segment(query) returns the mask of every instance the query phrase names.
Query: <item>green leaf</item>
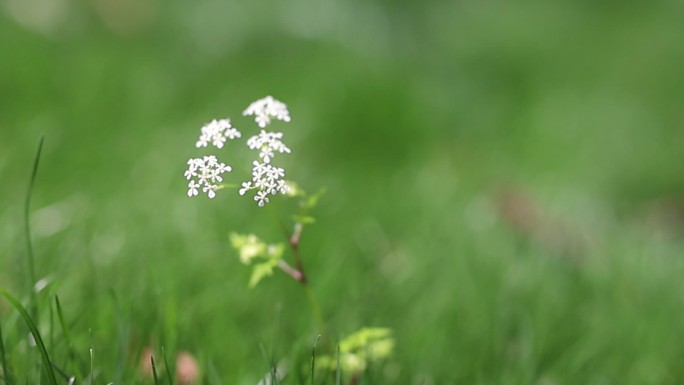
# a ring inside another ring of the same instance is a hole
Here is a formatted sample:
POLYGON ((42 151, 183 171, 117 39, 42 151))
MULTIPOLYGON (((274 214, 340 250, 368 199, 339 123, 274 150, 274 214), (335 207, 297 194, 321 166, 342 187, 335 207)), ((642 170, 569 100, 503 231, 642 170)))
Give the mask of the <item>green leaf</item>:
POLYGON ((325 194, 326 190, 325 188, 319 190, 316 194, 309 196, 304 203, 303 207, 308 210, 314 208, 318 203, 321 197, 325 194))
POLYGON ((264 277, 272 275, 274 267, 278 264, 278 259, 273 259, 262 263, 256 264, 253 269, 248 286, 251 288, 255 287, 264 277))

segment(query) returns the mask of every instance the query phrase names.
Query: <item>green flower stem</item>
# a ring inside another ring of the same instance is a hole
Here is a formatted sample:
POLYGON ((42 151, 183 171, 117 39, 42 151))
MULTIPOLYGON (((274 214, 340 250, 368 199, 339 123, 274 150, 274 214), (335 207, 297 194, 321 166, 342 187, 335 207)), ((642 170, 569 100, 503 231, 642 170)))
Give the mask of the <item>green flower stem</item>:
POLYGON ((303 228, 303 224, 299 222, 295 222, 294 230, 290 237, 289 243, 294 256, 296 268, 293 268, 288 265, 286 266, 293 271, 289 272, 279 265, 282 269, 300 283, 305 292, 310 310, 320 334, 322 334, 327 350, 332 353, 332 341, 326 324, 323 317, 322 312, 304 271, 304 268, 299 247, 303 228))
POLYGON ((330 337, 318 303, 309 285, 303 280, 302 285, 304 290, 313 316, 315 321, 329 348, 331 347, 330 342, 330 337))

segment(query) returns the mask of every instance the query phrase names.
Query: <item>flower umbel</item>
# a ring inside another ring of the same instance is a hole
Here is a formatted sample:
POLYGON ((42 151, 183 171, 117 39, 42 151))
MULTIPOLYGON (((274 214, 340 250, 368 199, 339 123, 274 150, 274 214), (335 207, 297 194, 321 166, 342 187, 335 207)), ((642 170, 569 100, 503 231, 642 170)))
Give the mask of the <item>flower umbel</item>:
POLYGON ((243 112, 243 116, 255 116, 256 123, 262 128, 271 123, 271 119, 277 119, 288 123, 290 120, 289 112, 286 105, 270 96, 267 96, 254 102, 243 112))
POLYGON ((229 119, 221 119, 219 120, 213 120, 201 128, 201 133, 200 137, 196 143, 196 147, 198 148, 207 146, 210 141, 216 148, 222 148, 227 139, 241 138, 241 133, 236 128, 232 127, 231 123, 229 119))
POLYGON ((223 163, 219 162, 215 156, 211 155, 200 158, 194 158, 187 161, 188 167, 184 174, 189 181, 187 194, 191 197, 199 194, 199 188, 201 187, 203 192, 207 194, 209 198, 215 198, 215 193, 220 187, 217 183, 223 180, 221 174, 231 171, 231 167, 223 163))
MULTIPOLYGON (((258 134, 250 137, 247 141, 247 145, 250 149, 258 151, 258 159, 252 162, 252 176, 250 181, 244 182, 239 190, 239 195, 245 195, 247 191, 256 190, 253 198, 260 207, 269 202, 269 195, 284 194, 288 192, 288 184, 284 181, 285 169, 270 164, 277 154, 292 152, 282 141, 283 133, 279 132, 270 132, 262 129, 274 119, 289 122, 290 116, 286 105, 270 96, 254 101, 243 113, 245 116, 253 115, 258 125, 262 128, 258 134)), ((185 176, 188 181, 188 189, 187 193, 190 197, 199 195, 200 190, 205 193, 211 198, 215 197, 216 191, 224 186, 217 184, 223 180, 221 174, 231 171, 231 167, 219 162, 214 155, 188 160, 188 168, 185 172, 185 176)), ((230 119, 213 120, 201 127, 201 134, 196 143, 196 147, 206 147, 210 144, 218 148, 223 148, 227 141, 239 138, 243 135, 232 125, 230 119)))
POLYGON ((279 132, 268 132, 261 130, 260 134, 252 137, 248 139, 247 144, 250 149, 260 150, 259 156, 264 163, 269 163, 274 156, 275 152, 284 153, 289 153, 292 151, 280 140, 283 136, 283 134, 279 132))

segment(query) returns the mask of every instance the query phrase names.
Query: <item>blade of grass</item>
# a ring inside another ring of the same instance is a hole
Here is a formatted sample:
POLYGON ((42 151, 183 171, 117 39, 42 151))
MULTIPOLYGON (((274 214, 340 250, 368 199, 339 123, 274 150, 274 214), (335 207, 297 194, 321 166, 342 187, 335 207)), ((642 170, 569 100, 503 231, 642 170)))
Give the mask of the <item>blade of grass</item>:
POLYGON ((316 351, 317 345, 321 337, 319 333, 315 342, 312 350, 311 361, 311 385, 314 385, 314 379, 315 363, 316 351))
POLYGON ((68 328, 66 323, 62 307, 58 296, 55 294, 55 304, 57 311, 58 318, 62 329, 67 346, 67 348, 71 356, 72 347, 71 336, 68 328))
POLYGON ((30 281, 29 286, 32 301, 31 310, 32 319, 36 319, 37 315, 37 294, 33 287, 37 281, 35 267, 30 228, 30 205, 34 182, 36 177, 41 153, 44 140, 44 136, 41 135, 36 153, 34 159, 32 171, 25 199, 24 211, 25 233, 27 245, 29 277, 30 281))
MULTIPOLYGON (((93 384, 94 380, 94 350, 92 347, 89 349, 90 359, 90 372, 88 376, 89 382, 88 380, 88 384, 93 384)), ((91 341, 92 339, 92 334, 91 336, 91 341)))
POLYGON ((83 378, 83 374, 80 369, 76 362, 76 354, 72 344, 71 336, 68 325, 66 323, 64 314, 59 297, 55 294, 55 306, 57 310, 57 317, 61 326, 62 330, 67 347, 67 354, 69 359, 69 363, 72 371, 75 375, 78 375, 78 378, 83 378))
POLYGON ((0 357, 2 365, 3 375, 3 380, 6 385, 12 385, 13 381, 11 379, 10 373, 8 367, 6 356, 6 350, 5 352, 4 342, 3 338, 1 324, 0 327, 0 357))
POLYGON ((54 312, 53 307, 48 304, 49 314, 49 325, 50 325, 48 338, 50 349, 50 350, 54 352, 55 350, 54 326, 54 312))
POLYGON ((166 370, 166 372, 169 382, 170 385, 173 385, 173 377, 172 377, 170 368, 166 356, 164 347, 162 347, 162 355, 164 362, 166 370))
POLYGON ((155 385, 159 385, 159 380, 157 372, 155 363, 154 358, 153 356, 150 357, 152 369, 154 382, 155 385))
POLYGON ((48 380, 51 385, 57 385, 56 377, 47 351, 44 343, 35 323, 27 311, 16 298, 4 289, 0 288, 0 292, 19 312, 29 328, 39 349, 47 374, 48 380))

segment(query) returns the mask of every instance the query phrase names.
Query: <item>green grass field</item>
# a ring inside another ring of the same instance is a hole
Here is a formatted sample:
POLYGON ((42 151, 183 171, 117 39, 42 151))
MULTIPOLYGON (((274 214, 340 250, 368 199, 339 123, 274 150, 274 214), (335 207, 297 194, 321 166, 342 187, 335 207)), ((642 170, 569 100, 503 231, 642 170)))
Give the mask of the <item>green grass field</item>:
MULTIPOLYGON (((223 191, 214 199, 186 197, 186 159, 208 152, 194 148, 200 126, 214 118, 230 117, 245 134, 257 127, 239 113, 252 101, 270 94, 288 104, 293 122, 279 125, 293 151, 285 160, 288 176, 312 191, 327 189, 301 242, 302 257, 333 339, 366 327, 391 327, 396 344, 392 357, 370 367, 360 384, 680 384, 684 382, 684 57, 684 3, 679 1, 626 2, 342 1, 263 2, 122 0, 0 0, 0 286, 19 299, 34 317, 53 364, 81 384, 151 384, 139 367, 144 348, 163 349, 172 368, 178 351, 194 355, 202 373, 197 383, 256 385, 269 370, 269 360, 287 359, 292 368, 282 384, 310 384, 307 368, 318 332, 299 284, 280 272, 249 290, 249 269, 241 264, 229 241, 230 232, 255 233, 270 241, 283 240, 274 214, 289 207, 275 198, 271 209, 261 208, 233 191, 223 191), (37 278, 49 284, 32 296, 23 210, 39 136, 45 140, 31 201, 30 220, 37 278)), ((0 382, 8 385, 50 383, 38 348, 32 346, 28 327, 11 303, 0 297, 0 382)), ((161 383, 169 383, 163 362, 157 362, 161 383)), ((314 383, 335 383, 332 377, 317 376, 314 383)))

